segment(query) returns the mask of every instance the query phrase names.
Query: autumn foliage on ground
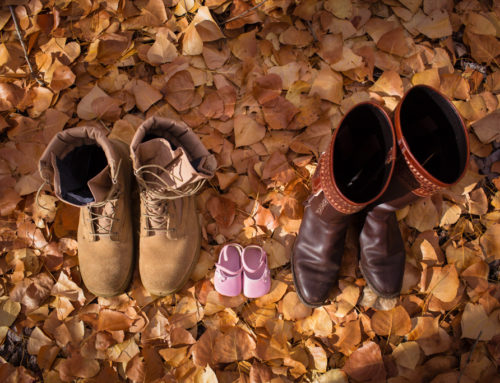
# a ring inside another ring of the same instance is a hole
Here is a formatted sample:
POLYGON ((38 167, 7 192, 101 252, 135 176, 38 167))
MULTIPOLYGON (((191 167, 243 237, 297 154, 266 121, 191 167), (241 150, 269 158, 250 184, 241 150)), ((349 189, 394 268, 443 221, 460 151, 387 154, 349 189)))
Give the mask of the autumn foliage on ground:
POLYGON ((0 10, 0 376, 1 382, 175 382, 285 382, 298 381, 343 382, 387 381, 392 382, 498 382, 500 355, 500 111, 500 41, 500 5, 498 1, 406 0, 363 1, 223 0, 6 0, 0 10), (397 212, 407 251, 403 291, 399 299, 378 299, 362 280, 357 264, 356 230, 349 230, 340 278, 328 305, 313 310, 301 304, 293 286, 289 261, 313 171, 343 113, 360 101, 372 100, 392 113, 404 92, 414 84, 430 84, 451 98, 469 128, 472 154, 469 169, 460 184, 397 212), (201 256, 188 284, 177 294, 158 299, 142 288, 137 271, 127 293, 112 299, 97 298, 86 290, 79 274, 76 237, 78 210, 58 201, 47 187, 34 199, 41 182, 36 163, 53 134, 67 127, 86 125, 105 127, 111 136, 129 143, 139 123, 154 115, 176 118, 193 128, 218 161, 218 172, 198 197, 203 239, 201 256), (273 280, 270 294, 258 299, 222 297, 213 288, 214 267, 221 245, 232 242, 262 245, 267 252, 273 280), (19 38, 23 39, 33 71, 28 67, 19 38), (10 11, 19 23, 18 33, 10 11))

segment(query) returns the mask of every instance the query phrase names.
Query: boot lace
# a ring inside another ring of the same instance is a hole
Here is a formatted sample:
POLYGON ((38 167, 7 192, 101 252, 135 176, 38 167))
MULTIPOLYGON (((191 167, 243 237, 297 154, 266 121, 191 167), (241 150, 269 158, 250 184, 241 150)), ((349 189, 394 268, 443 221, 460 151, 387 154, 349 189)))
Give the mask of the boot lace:
POLYGON ((158 169, 161 173, 167 173, 174 179, 184 183, 183 178, 174 174, 171 170, 154 164, 144 165, 134 171, 140 188, 140 198, 145 207, 146 212, 142 215, 149 220, 149 225, 143 229, 150 232, 160 232, 175 231, 175 228, 170 228, 169 223, 171 219, 172 211, 172 201, 181 198, 194 195, 201 189, 206 180, 202 179, 179 188, 174 188, 168 185, 164 179, 152 170, 158 169), (144 179, 146 175, 150 175, 153 179, 152 181, 144 179))
POLYGON ((112 231, 113 223, 119 221, 115 214, 116 206, 118 199, 113 199, 94 204, 87 207, 90 216, 89 220, 91 224, 95 225, 95 231, 91 233, 94 238, 104 236, 108 236, 117 235, 118 233, 112 231))

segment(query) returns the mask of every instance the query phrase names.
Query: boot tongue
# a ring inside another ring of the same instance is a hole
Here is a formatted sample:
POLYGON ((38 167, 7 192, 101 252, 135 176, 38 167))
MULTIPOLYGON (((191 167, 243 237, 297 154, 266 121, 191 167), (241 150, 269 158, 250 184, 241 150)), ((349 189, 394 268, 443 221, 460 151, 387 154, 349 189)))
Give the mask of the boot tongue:
POLYGON ((197 166, 200 161, 195 160, 191 163, 184 149, 180 147, 174 149, 169 142, 163 138, 155 138, 138 145, 136 153, 139 167, 150 165, 157 165, 150 168, 145 168, 148 170, 144 174, 144 180, 153 185, 157 184, 160 189, 163 183, 154 175, 159 177, 165 182, 165 186, 172 189, 179 189, 186 185, 197 181, 206 177, 198 172, 193 166, 197 166))

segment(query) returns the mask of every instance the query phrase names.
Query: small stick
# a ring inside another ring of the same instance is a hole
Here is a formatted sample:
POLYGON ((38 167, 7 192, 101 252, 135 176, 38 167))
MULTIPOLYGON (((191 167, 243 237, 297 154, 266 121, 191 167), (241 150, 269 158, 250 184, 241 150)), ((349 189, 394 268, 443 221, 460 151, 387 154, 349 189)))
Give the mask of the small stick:
POLYGON ((253 7, 248 9, 239 15, 236 16, 223 22, 222 24, 225 24, 243 17, 245 16, 254 10, 262 6, 267 0, 263 0, 263 1, 254 6, 253 7))
POLYGON ((463 371, 470 362, 472 355, 473 352, 478 343, 479 339, 480 338, 482 334, 482 330, 481 329, 472 347, 465 364, 463 368, 464 369, 461 369, 458 379, 458 383, 460 383, 461 378, 463 374, 463 371))
POLYGON ((14 23, 17 34, 19 40, 24 53, 25 59, 28 65, 30 71, 30 75, 35 78, 39 85, 44 86, 45 86, 44 82, 40 79, 38 77, 35 73, 35 72, 29 60, 27 50, 22 37, 20 28, 17 19, 15 15, 14 9, 12 5, 9 5, 9 7, 14 23))

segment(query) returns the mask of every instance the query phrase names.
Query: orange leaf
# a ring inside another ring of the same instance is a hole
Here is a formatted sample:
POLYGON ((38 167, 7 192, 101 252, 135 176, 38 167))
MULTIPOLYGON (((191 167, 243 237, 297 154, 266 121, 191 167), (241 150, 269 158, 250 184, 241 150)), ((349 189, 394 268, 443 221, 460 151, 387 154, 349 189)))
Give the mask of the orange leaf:
POLYGON ((298 295, 294 291, 288 292, 280 303, 281 308, 285 320, 295 320, 305 318, 311 314, 312 310, 311 308, 306 306, 300 301, 298 295))
POLYGON ((427 268, 426 282, 425 286, 427 286, 425 290, 426 293, 432 293, 435 297, 444 302, 450 302, 456 297, 459 284, 458 274, 454 265, 447 265, 442 268, 438 267, 427 268))
POLYGON ((99 312, 97 327, 97 331, 102 331, 106 330, 109 331, 128 330, 133 322, 133 320, 123 313, 118 311, 104 309, 99 312))
POLYGON ((401 306, 397 306, 388 311, 378 311, 372 316, 371 323, 372 329, 379 335, 387 336, 394 335, 404 336, 411 330, 411 320, 406 310, 401 306))

